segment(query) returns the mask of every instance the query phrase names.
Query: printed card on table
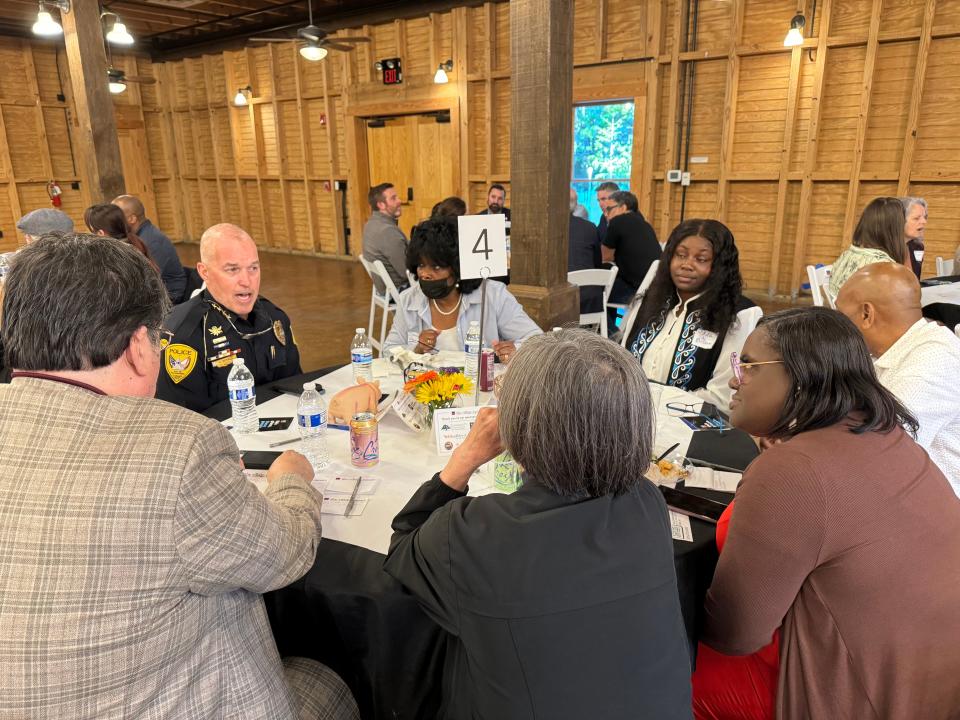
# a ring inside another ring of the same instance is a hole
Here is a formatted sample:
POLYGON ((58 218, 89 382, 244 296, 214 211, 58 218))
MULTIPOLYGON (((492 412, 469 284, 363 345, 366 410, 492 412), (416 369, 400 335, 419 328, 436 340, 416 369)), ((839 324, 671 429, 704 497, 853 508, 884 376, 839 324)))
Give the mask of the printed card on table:
POLYGON ((671 533, 674 540, 693 542, 693 537, 691 524, 688 516, 670 510, 669 512, 671 527, 671 533))
POLYGON ((480 408, 476 406, 462 408, 451 408, 439 409, 434 412, 433 423, 436 437, 438 454, 442 456, 451 454, 464 440, 475 422, 480 408))

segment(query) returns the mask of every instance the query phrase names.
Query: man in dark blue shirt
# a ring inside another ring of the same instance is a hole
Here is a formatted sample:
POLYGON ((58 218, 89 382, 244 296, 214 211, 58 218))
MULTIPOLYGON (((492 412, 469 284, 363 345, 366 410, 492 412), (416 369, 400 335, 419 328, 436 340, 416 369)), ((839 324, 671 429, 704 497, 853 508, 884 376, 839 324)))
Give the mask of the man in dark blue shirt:
POLYGON ((130 229, 146 244, 152 258, 160 270, 162 279, 172 303, 176 304, 183 301, 187 280, 183 267, 171 240, 145 217, 145 209, 142 203, 137 197, 130 195, 120 195, 111 202, 122 209, 130 229))
POLYGON ((611 195, 620 190, 619 186, 614 182, 608 181, 600 184, 597 188, 596 192, 598 204, 601 210, 601 218, 597 226, 599 241, 602 243, 606 235, 608 225, 607 216, 607 210, 614 205, 611 199, 611 195))

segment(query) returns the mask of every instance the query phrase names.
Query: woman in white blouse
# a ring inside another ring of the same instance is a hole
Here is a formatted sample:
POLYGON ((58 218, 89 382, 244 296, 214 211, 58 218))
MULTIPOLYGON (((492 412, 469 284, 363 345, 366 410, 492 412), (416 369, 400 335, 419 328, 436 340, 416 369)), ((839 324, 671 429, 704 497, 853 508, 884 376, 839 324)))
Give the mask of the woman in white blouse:
MULTIPOLYGON (((414 228, 407 252, 407 268, 419 280, 402 293, 391 330, 384 347, 405 346, 419 353, 442 350, 463 352, 469 325, 472 321, 480 322, 481 306, 480 280, 462 280, 460 276, 457 223, 455 217, 435 217, 421 223, 414 228)), ((502 362, 508 362, 522 340, 542 331, 526 314, 521 306, 503 283, 488 279, 486 314, 484 318, 483 341, 493 349, 502 362)))
POLYGON ((724 411, 728 409, 731 391, 727 384, 731 375, 730 354, 738 352, 762 315, 761 309, 743 295, 738 253, 732 233, 726 226, 715 220, 689 219, 674 228, 665 246, 655 278, 640 304, 632 308, 625 322, 622 343, 640 362, 649 380, 694 392, 724 411))

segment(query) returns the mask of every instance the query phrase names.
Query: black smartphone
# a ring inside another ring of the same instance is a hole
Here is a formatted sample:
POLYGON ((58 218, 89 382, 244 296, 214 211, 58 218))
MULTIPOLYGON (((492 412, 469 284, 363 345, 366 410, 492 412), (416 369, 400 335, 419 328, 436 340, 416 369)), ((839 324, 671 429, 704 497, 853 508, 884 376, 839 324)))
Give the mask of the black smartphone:
POLYGON ((246 451, 241 453, 241 458, 246 469, 268 469, 281 453, 277 451, 246 451))
POLYGON ((683 514, 716 524, 727 506, 722 503, 660 485, 659 488, 669 508, 679 513, 683 514))

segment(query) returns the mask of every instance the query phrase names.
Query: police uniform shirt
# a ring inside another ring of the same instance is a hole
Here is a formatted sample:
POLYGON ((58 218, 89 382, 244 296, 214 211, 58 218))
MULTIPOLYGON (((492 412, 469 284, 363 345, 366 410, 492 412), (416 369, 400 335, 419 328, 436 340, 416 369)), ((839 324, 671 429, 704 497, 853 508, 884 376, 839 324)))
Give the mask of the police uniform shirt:
POLYGON ((259 297, 246 321, 218 303, 205 291, 187 302, 175 307, 167 319, 166 327, 174 336, 163 340, 162 367, 159 374, 156 397, 201 412, 227 398, 227 380, 235 358, 241 356, 252 373, 258 386, 301 373, 300 360, 288 316, 265 298, 259 297))

